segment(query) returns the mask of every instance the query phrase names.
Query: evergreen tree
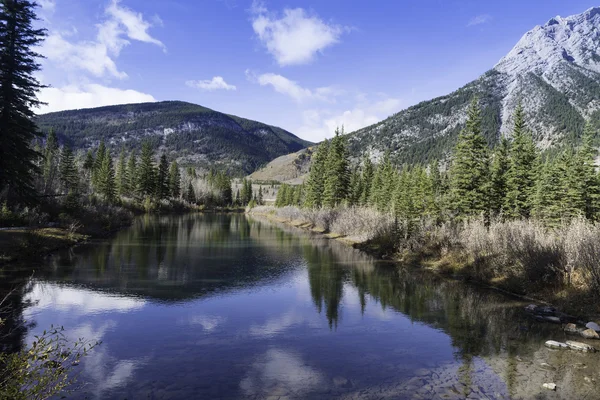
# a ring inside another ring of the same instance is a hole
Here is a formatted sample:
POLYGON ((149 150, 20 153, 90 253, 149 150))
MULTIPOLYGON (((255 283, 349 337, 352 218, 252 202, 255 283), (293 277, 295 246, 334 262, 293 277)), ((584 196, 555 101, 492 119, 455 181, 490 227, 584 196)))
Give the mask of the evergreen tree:
POLYGON ((374 169, 370 157, 365 156, 363 162, 361 182, 362 180, 362 191, 360 199, 360 204, 364 206, 368 204, 371 194, 371 190, 373 182, 374 176, 374 169))
POLYGON ((543 221, 550 226, 558 226, 561 222, 563 215, 562 205, 563 199, 562 183, 560 176, 560 172, 555 163, 547 161, 542 167, 540 177, 536 184, 536 188, 534 200, 534 206, 532 212, 533 216, 543 221))
POLYGON ((93 152, 91 149, 87 151, 82 165, 85 176, 86 182, 90 183, 93 175, 93 169, 95 162, 93 152))
POLYGON ((104 155, 102 164, 97 175, 98 191, 107 201, 112 202, 116 199, 116 195, 115 172, 113 166, 112 158, 108 152, 104 155))
POLYGON ((523 108, 519 102, 514 117, 513 140, 510 151, 510 165, 506 175, 507 189, 507 193, 504 205, 504 212, 507 217, 512 218, 529 218, 533 204, 533 200, 537 170, 537 151, 530 133, 527 132, 525 125, 523 108))
POLYGON ((379 212, 393 212, 393 202, 398 175, 392 164, 389 152, 386 152, 382 162, 377 167, 371 190, 371 198, 370 202, 379 212))
POLYGON ((107 154, 106 145, 103 139, 100 143, 95 155, 94 166, 92 172, 92 182, 96 187, 98 184, 99 172, 101 169, 104 162, 105 157, 107 154))
POLYGON ((491 210, 494 215, 498 215, 501 214, 507 195, 507 176, 510 164, 509 163, 510 149, 509 140, 504 136, 494 152, 491 167, 491 182, 490 205, 491 210))
POLYGON ((138 179, 138 190, 142 197, 151 196, 154 194, 156 178, 155 177, 155 170, 153 162, 153 151, 149 142, 143 142, 140 158, 140 163, 137 171, 138 179))
POLYGON ((28 0, 1 0, 0 5, 0 129, 2 136, 0 143, 0 191, 6 188, 17 197, 26 201, 33 201, 35 194, 33 183, 33 175, 39 171, 35 162, 39 157, 32 145, 35 138, 39 136, 34 120, 34 109, 41 104, 35 95, 43 87, 35 77, 40 66, 35 60, 42 57, 33 50, 42 42, 47 33, 42 29, 34 29, 33 23, 37 19, 34 10, 36 3, 28 0))
POLYGON ((127 177, 126 175, 127 183, 127 187, 128 191, 127 195, 132 196, 134 195, 138 187, 137 170, 137 159, 135 151, 131 151, 127 164, 127 177))
POLYGON ((186 196, 186 200, 191 203, 196 203, 196 197, 194 189, 192 184, 191 181, 188 185, 186 196))
POLYGON ((593 221, 597 221, 600 216, 600 181, 596 171, 594 162, 597 155, 597 151, 593 144, 596 133, 590 122, 585 125, 582 141, 582 146, 577 153, 575 173, 579 184, 576 185, 581 189, 581 196, 583 199, 583 207, 582 211, 587 218, 593 221))
POLYGON ((313 162, 306 183, 306 187, 305 206, 309 208, 318 208, 322 207, 323 193, 326 173, 325 169, 330 145, 329 141, 325 139, 319 146, 313 157, 313 162))
POLYGON ((44 176, 44 193, 49 193, 56 188, 54 188, 54 183, 59 167, 59 142, 53 129, 50 129, 46 139, 46 145, 44 151, 43 178, 44 176))
POLYGON ((169 172, 169 184, 170 196, 173 198, 179 198, 181 190, 181 177, 178 165, 176 161, 172 161, 169 172))
POLYGON ((348 205, 352 206, 359 205, 360 201, 363 191, 363 183, 361 173, 355 168, 351 174, 350 181, 349 195, 347 199, 348 205))
POLYGON ((128 189, 127 170, 125 149, 126 148, 122 147, 119 157, 117 166, 116 177, 116 191, 119 196, 123 196, 127 195, 129 191, 128 189))
POLYGON ((63 187, 67 193, 70 192, 76 193, 77 189, 79 178, 77 169, 74 158, 73 153, 69 146, 65 145, 62 150, 60 160, 60 165, 59 169, 60 175, 60 180, 63 187))
POLYGON ((165 199, 169 197, 170 190, 169 185, 169 164, 166 155, 162 153, 160 160, 157 173, 156 174, 156 184, 155 193, 156 197, 160 200, 165 199))
POLYGON ((563 220, 568 221, 577 216, 584 215, 585 207, 585 202, 584 183, 578 167, 573 149, 570 148, 563 151, 556 160, 555 163, 560 184, 560 191, 561 195, 559 203, 563 220))
POLYGON ((487 146, 481 130, 481 117, 477 99, 474 99, 469 108, 466 126, 459 135, 452 161, 450 172, 450 180, 452 205, 455 216, 459 218, 480 215, 488 210, 489 190, 489 163, 487 146))
POLYGON ((329 148, 328 155, 325 165, 325 173, 323 197, 323 205, 329 207, 334 207, 341 204, 349 197, 350 181, 349 156, 346 137, 343 130, 336 129, 335 136, 331 141, 329 148))
POLYGON ((262 205, 264 204, 264 200, 263 195, 262 184, 259 188, 257 202, 258 205, 262 205))

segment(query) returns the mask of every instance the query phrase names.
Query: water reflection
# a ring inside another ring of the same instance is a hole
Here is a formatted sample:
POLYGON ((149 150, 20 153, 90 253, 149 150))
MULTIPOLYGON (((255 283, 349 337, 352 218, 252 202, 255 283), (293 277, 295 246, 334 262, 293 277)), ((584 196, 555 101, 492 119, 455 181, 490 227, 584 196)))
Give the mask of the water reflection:
POLYGON ((52 323, 64 325, 70 336, 100 339, 104 342, 82 366, 81 387, 74 397, 117 398, 265 398, 272 395, 293 398, 414 398, 463 398, 467 397, 518 398, 580 398, 595 388, 592 378, 600 381, 598 356, 548 350, 541 345, 547 339, 565 339, 560 327, 533 322, 522 311, 524 303, 497 293, 375 260, 338 242, 239 215, 191 215, 179 217, 145 217, 110 241, 102 241, 53 257, 44 273, 22 288, 20 318, 37 322, 29 331, 29 337, 52 323), (546 381, 557 382, 561 391, 544 393, 540 385, 546 381), (543 361, 552 367, 540 368, 543 361))

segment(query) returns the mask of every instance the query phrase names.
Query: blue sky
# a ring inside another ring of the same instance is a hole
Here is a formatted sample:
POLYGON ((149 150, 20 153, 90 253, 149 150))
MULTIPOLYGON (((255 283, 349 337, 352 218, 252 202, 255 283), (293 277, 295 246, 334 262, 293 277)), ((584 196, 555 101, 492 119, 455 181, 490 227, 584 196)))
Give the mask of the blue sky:
POLYGON ((41 22, 48 30, 49 35, 40 52, 46 56, 40 76, 43 83, 52 86, 41 93, 39 98, 49 103, 40 112, 143 101, 184 100, 218 110, 282 127, 306 139, 316 141, 332 136, 335 127, 343 124, 349 132, 369 125, 420 101, 449 93, 476 78, 490 68, 513 47, 525 32, 557 15, 566 16, 583 12, 596 4, 586 0, 507 0, 503 1, 435 0, 360 1, 336 0, 308 1, 194 0, 39 0, 41 22))

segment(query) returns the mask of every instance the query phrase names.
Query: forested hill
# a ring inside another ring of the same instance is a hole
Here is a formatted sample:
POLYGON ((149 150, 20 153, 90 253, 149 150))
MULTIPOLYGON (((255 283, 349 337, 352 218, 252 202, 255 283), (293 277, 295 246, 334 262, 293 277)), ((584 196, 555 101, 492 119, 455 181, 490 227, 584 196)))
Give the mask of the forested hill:
POLYGON ((128 150, 135 149, 139 150, 143 141, 147 139, 158 153, 163 152, 183 166, 193 166, 203 169, 214 167, 225 170, 235 174, 250 173, 278 156, 298 151, 312 144, 280 128, 216 111, 194 104, 176 101, 120 105, 88 109, 64 111, 37 116, 37 124, 43 132, 54 129, 60 141, 69 145, 76 149, 88 149, 97 147, 102 139, 115 155, 123 145, 128 150))
POLYGON ((466 119, 466 111, 472 98, 477 95, 483 108, 482 119, 484 134, 490 146, 497 143, 501 133, 509 134, 512 126, 511 117, 518 102, 522 101, 528 125, 539 148, 545 149, 578 141, 581 136, 585 121, 589 119, 597 128, 600 121, 600 33, 600 8, 592 8, 581 14, 564 18, 556 17, 526 33, 511 51, 489 71, 476 80, 448 95, 418 104, 394 115, 378 123, 355 132, 349 136, 352 153, 356 156, 367 152, 375 159, 388 149, 396 163, 416 163, 442 157, 451 150, 466 119))

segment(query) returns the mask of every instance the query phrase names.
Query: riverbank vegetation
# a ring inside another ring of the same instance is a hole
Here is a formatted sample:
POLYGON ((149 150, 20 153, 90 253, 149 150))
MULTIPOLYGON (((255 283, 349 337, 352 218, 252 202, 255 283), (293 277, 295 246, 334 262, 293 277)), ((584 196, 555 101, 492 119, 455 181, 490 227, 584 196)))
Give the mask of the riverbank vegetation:
POLYGON ((321 144, 317 150, 309 176, 304 185, 279 189, 276 207, 253 209, 254 213, 271 215, 296 224, 343 236, 380 255, 428 265, 437 269, 458 274, 523 294, 538 295, 553 301, 597 297, 600 292, 600 225, 600 179, 594 164, 596 131, 588 124, 580 134, 580 145, 544 153, 534 145, 521 105, 515 112, 510 139, 505 137, 493 150, 487 146, 481 127, 481 111, 475 99, 469 108, 467 122, 447 163, 432 162, 428 165, 392 165, 389 153, 379 158, 375 164, 368 157, 353 163, 349 156, 346 137, 338 131, 333 139, 321 144))

